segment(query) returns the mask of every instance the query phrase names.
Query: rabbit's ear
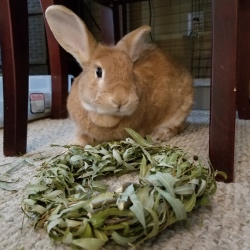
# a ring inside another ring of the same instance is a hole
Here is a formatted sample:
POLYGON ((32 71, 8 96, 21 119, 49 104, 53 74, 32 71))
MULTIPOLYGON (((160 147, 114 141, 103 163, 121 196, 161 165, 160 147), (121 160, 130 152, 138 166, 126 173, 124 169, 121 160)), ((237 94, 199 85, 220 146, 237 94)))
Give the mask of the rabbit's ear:
POLYGON ((90 60, 90 56, 93 52, 97 44, 96 40, 94 38, 87 28, 83 21, 79 17, 66 7, 59 5, 53 5, 48 7, 45 13, 46 18, 50 28, 56 39, 63 48, 68 52, 73 55, 80 64, 81 65, 85 63, 90 60))
POLYGON ((145 41, 146 36, 150 33, 151 29, 149 26, 145 25, 131 32, 126 35, 118 42, 116 46, 121 49, 127 51, 130 57, 131 57, 132 61, 136 61, 138 58, 142 49, 143 49, 145 41))

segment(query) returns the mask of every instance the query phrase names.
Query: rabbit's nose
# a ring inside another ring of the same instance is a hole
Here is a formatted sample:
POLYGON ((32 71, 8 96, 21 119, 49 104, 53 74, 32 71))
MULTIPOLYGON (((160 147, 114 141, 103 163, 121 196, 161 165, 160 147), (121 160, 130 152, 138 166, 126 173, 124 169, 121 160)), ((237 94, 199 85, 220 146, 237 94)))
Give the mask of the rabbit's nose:
POLYGON ((129 95, 128 91, 124 88, 120 87, 117 87, 113 92, 111 98, 111 102, 113 106, 119 109, 123 106, 125 106, 129 101, 129 95))
POLYGON ((113 106, 114 106, 120 110, 122 106, 124 106, 129 102, 127 98, 126 99, 118 98, 114 98, 116 99, 112 98, 111 101, 113 106))

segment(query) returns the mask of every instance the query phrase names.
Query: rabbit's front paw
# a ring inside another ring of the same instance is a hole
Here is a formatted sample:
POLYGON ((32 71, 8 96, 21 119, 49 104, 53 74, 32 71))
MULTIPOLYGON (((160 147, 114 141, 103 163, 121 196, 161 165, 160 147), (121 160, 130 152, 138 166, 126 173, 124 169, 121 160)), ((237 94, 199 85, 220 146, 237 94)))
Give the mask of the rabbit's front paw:
POLYGON ((165 142, 167 141, 177 134, 177 131, 164 127, 160 127, 156 129, 155 129, 153 133, 150 134, 152 135, 150 135, 153 141, 158 142, 165 142))
POLYGON ((96 145, 96 141, 92 138, 85 134, 81 133, 81 131, 78 131, 76 134, 75 138, 74 139, 71 144, 74 145, 76 145, 83 146, 83 147, 87 145, 92 145, 92 146, 96 145))
POLYGON ((71 145, 86 146, 88 144, 87 141, 86 142, 83 138, 77 137, 76 136, 73 140, 72 142, 71 140, 71 145))

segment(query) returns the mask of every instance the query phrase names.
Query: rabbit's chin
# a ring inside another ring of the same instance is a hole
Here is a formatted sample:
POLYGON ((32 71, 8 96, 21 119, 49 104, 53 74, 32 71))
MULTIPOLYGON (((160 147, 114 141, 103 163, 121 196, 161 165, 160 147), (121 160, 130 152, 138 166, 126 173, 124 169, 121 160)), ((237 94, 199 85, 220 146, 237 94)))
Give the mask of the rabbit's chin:
POLYGON ((90 104, 83 101, 81 101, 82 107, 86 110, 90 112, 92 112, 96 113, 100 115, 113 116, 120 116, 118 117, 128 116, 132 114, 134 112, 135 108, 133 109, 129 109, 125 108, 119 109, 119 110, 115 108, 106 110, 99 107, 95 107, 91 105, 90 104))
POLYGON ((107 115, 100 114, 93 112, 89 112, 89 117, 94 124, 100 127, 102 127, 111 128, 115 126, 120 122, 121 118, 122 117, 117 116, 107 115))

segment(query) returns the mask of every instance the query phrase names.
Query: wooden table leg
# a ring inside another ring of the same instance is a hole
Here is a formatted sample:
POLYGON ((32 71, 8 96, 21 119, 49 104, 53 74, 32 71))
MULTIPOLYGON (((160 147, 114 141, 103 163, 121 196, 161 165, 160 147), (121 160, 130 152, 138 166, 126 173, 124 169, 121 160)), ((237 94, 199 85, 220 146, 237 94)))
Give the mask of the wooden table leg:
POLYGON ((100 5, 101 28, 101 38, 103 43, 112 45, 117 43, 127 32, 127 27, 126 8, 126 4, 119 4, 114 2, 111 7, 103 5, 100 5))
POLYGON ((121 13, 122 11, 121 17, 122 15, 122 32, 121 37, 125 36, 126 35, 128 31, 127 22, 127 4, 122 4, 121 6, 122 8, 121 13))
MULTIPOLYGON (((52 97, 51 118, 53 119, 66 118, 68 115, 66 107, 66 102, 68 94, 68 72, 67 57, 67 53, 61 48, 59 44, 56 40, 47 23, 46 19, 44 17, 45 21, 45 25, 47 41, 49 53, 49 58, 50 72, 52 79, 52 97)), ((55 0, 40 0, 43 12, 44 14, 48 6, 55 4, 61 4, 65 1, 55 0)))
POLYGON ((113 14, 113 9, 110 7, 104 5, 100 5, 100 9, 101 27, 101 39, 104 44, 113 45, 115 44, 115 35, 114 31, 113 14))
POLYGON ((1 44, 2 60, 3 82, 4 116, 4 130, 3 139, 4 155, 9 156, 13 156, 26 153, 27 141, 27 129, 28 95, 29 56, 28 35, 28 19, 27 0, 0 0, 0 7, 1 44))
POLYGON ((210 128, 209 145, 209 154, 212 165, 216 169, 224 171, 228 175, 227 182, 233 181, 234 175, 234 155, 235 133, 236 98, 236 88, 237 34, 237 30, 238 0, 219 0, 213 0, 212 3, 213 29, 212 64, 212 75, 211 98, 210 128))
POLYGON ((244 119, 250 119, 249 91, 250 77, 250 33, 249 29, 250 25, 250 0, 240 0, 239 3, 238 26, 238 55, 237 78, 237 106, 239 118, 244 119))

